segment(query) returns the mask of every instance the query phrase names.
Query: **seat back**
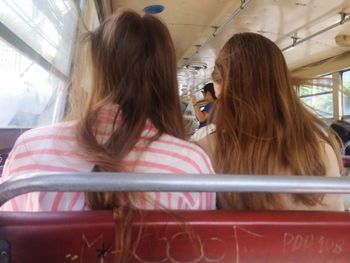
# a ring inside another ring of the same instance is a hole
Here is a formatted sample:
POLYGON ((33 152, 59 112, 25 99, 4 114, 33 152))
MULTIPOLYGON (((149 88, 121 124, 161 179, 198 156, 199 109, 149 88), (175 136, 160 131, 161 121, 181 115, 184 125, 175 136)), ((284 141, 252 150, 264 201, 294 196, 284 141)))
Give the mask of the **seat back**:
MULTIPOLYGON (((132 262, 223 262, 326 262, 349 262, 350 254, 350 214, 346 213, 312 212, 264 212, 244 211, 240 212, 228 211, 183 211, 177 212, 179 219, 160 211, 145 211, 144 227, 140 241, 135 250, 130 252, 133 258, 132 262)), ((72 262, 86 263, 99 262, 113 262, 114 256, 114 228, 113 213, 109 211, 94 211, 89 212, 27 213, 15 213, 5 212, 0 214, 0 234, 1 262, 49 262, 53 263, 72 262), (6 244, 11 248, 6 251, 6 244)), ((133 230, 137 230, 139 225, 136 221, 133 230)))
MULTIPOLYGON (((156 262, 241 262, 348 262, 350 257, 350 214, 333 212, 281 212, 273 211, 265 212, 243 211, 178 211, 174 212, 154 211, 144 211, 143 225, 137 217, 133 224, 133 232, 131 237, 136 248, 127 251, 132 258, 131 262, 151 263, 156 262), (137 235, 142 225, 142 235, 137 235)), ((90 191, 161 191, 179 192, 183 191, 242 192, 324 193, 350 193, 350 177, 234 175, 183 175, 169 176, 164 174, 102 173, 97 175, 92 173, 64 173, 34 174, 15 176, 0 184, 0 205, 14 197, 28 192, 47 191, 85 192, 90 191)), ((115 224, 112 211, 93 211, 89 212, 10 213, 12 212, 0 212, 0 263, 11 262, 77 262, 81 263, 100 262, 106 263, 114 261, 115 254, 120 252, 114 250, 115 224)))

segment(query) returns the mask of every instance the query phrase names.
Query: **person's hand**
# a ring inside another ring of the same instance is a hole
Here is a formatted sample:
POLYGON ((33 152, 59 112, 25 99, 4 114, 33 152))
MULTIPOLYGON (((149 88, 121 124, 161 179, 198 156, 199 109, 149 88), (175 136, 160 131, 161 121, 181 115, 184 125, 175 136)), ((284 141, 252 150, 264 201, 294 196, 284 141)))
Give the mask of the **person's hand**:
POLYGON ((196 96, 191 96, 191 104, 194 105, 198 102, 197 101, 195 97, 196 96))

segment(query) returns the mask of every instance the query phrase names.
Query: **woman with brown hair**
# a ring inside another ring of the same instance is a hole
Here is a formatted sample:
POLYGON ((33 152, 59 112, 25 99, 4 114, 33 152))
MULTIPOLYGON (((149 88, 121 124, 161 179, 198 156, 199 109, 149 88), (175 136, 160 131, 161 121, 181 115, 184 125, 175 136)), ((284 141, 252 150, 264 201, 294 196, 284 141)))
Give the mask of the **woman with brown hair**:
MULTIPOLYGON (((176 76, 177 72, 175 50, 168 29, 160 20, 150 14, 140 15, 132 11, 116 12, 106 19, 95 31, 88 34, 87 39, 89 45, 91 85, 87 89, 88 97, 81 116, 76 120, 28 131, 19 138, 6 164, 3 174, 4 181, 14 175, 36 172, 87 172, 91 171, 153 173, 213 173, 209 158, 200 147, 184 141, 184 131, 179 99, 176 76)), ((13 199, 2 207, 2 210, 45 211, 98 209, 107 209, 124 206, 146 209, 166 208, 171 209, 215 209, 215 193, 85 193, 51 193, 31 193, 13 199)))
MULTIPOLYGON (((291 82, 284 56, 278 47, 270 40, 260 35, 252 33, 239 33, 230 38, 221 50, 217 58, 213 75, 214 84, 218 97, 216 108, 216 133, 210 135, 200 142, 205 149, 210 154, 216 173, 269 175, 324 176, 340 176, 342 166, 338 142, 329 127, 307 110, 299 99, 291 82)), ((316 209, 343 210, 340 198, 331 195, 252 193, 219 193, 217 200, 218 207, 226 209, 292 209, 299 210, 316 209)))

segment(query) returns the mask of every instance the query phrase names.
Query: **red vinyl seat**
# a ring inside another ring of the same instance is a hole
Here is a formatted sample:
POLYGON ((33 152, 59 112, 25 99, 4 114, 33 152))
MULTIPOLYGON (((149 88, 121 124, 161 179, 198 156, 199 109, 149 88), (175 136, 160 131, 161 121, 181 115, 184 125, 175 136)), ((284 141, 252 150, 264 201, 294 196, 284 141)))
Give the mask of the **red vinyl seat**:
MULTIPOLYGON (((149 263, 158 262, 238 262, 309 262, 349 262, 350 256, 350 214, 337 212, 295 212, 213 211, 181 211, 176 213, 182 220, 176 219, 170 215, 160 211, 147 211, 145 215, 145 223, 140 241, 136 249, 130 252, 133 256, 133 262, 145 262, 149 263), (187 224, 178 223, 182 221, 187 224)), ((4 212, 0 213, 0 262, 29 263, 48 262, 52 263, 73 262, 81 263, 100 262, 108 263, 113 262, 114 254, 114 228, 113 213, 109 211, 91 211, 93 212, 20 213, 4 212)), ((139 226, 136 221, 135 230, 139 226)))

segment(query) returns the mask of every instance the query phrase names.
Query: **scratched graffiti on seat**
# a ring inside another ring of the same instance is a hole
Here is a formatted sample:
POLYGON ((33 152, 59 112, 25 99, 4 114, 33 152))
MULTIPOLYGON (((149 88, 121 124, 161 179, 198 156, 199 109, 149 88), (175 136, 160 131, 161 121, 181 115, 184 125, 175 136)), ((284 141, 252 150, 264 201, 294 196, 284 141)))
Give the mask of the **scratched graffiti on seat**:
MULTIPOLYGON (((228 255, 235 262, 239 263, 242 254, 251 252, 252 248, 240 245, 240 237, 243 233, 246 239, 248 235, 253 239, 259 238, 260 239, 265 238, 259 234, 238 226, 233 226, 231 233, 224 237, 211 236, 203 238, 196 234, 190 234, 185 231, 181 231, 174 233, 169 236, 154 236, 150 233, 145 233, 142 237, 137 247, 133 251, 129 251, 133 256, 135 262, 148 263, 158 263, 201 262, 215 263, 218 262, 226 262, 228 255), (152 239, 152 247, 162 248, 162 251, 157 250, 152 256, 154 258, 150 258, 149 254, 144 255, 146 251, 142 249, 144 244, 149 242, 152 239), (190 258, 184 259, 184 248, 187 248, 187 252, 191 254, 190 258), (215 247, 215 253, 209 251, 209 247, 215 247)), ((112 244, 104 239, 103 233, 93 237, 89 237, 85 234, 82 235, 82 245, 80 251, 65 253, 65 262, 88 262, 93 253, 97 257, 100 263, 106 263, 113 262, 115 253, 117 253, 113 248, 112 244)))
MULTIPOLYGON (((144 232, 136 248, 129 252, 133 258, 133 262, 148 263, 178 263, 182 262, 195 263, 199 262, 218 263, 230 262, 234 263, 251 262, 258 262, 256 256, 265 262, 269 262, 277 252, 285 256, 285 262, 293 262, 304 253, 312 253, 317 256, 324 257, 328 256, 330 259, 335 260, 345 252, 345 239, 339 239, 324 235, 320 235, 311 233, 307 234, 299 231, 279 232, 278 236, 274 237, 278 242, 274 241, 275 246, 273 253, 260 248, 266 245, 269 249, 270 236, 248 228, 234 225, 230 229, 225 235, 199 235, 194 232, 179 231, 170 233, 166 232, 161 235, 157 235, 151 232, 144 232)), ((116 252, 111 241, 104 238, 104 233, 93 236, 89 236, 83 233, 81 239, 82 243, 80 251, 71 252, 65 254, 65 262, 91 262, 91 258, 96 258, 98 263, 113 263, 116 252)), ((323 262, 334 262, 327 260, 323 262)))

